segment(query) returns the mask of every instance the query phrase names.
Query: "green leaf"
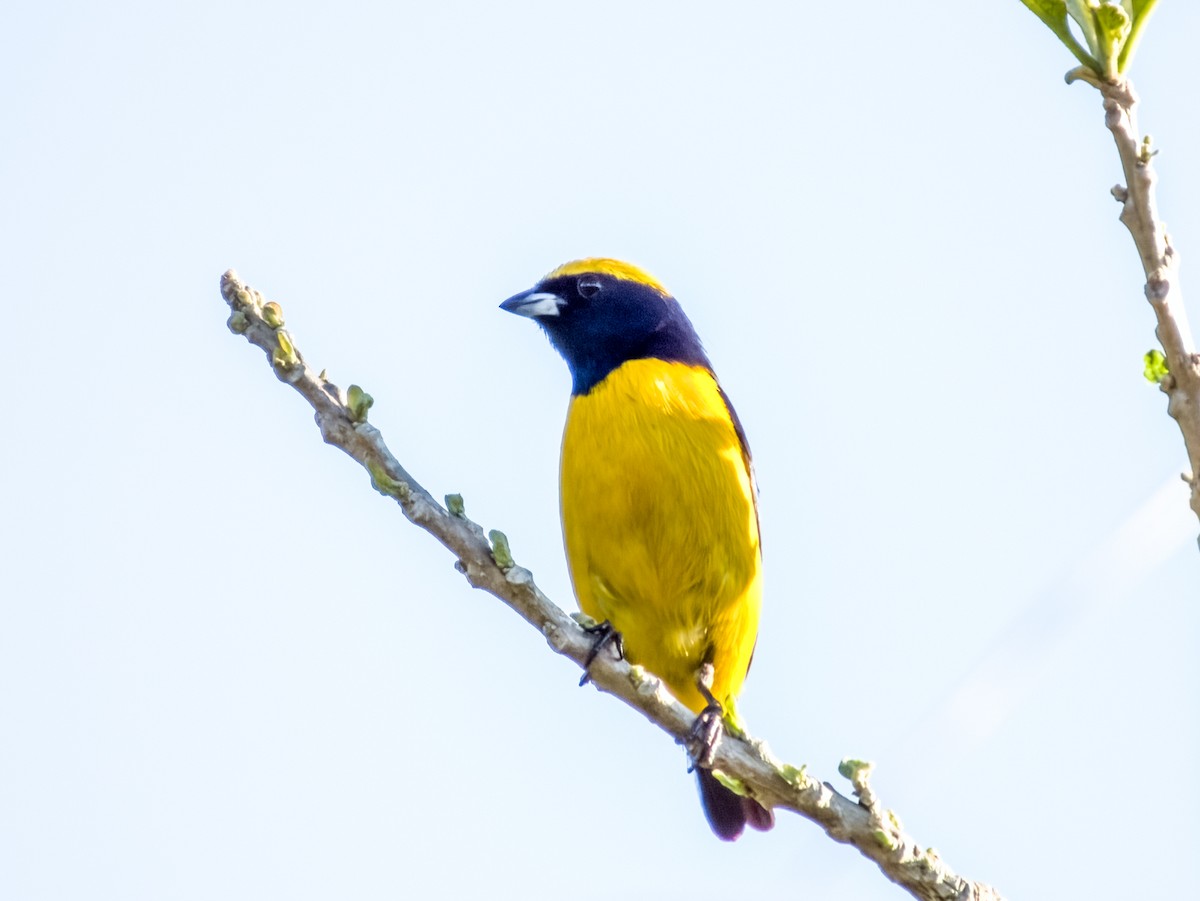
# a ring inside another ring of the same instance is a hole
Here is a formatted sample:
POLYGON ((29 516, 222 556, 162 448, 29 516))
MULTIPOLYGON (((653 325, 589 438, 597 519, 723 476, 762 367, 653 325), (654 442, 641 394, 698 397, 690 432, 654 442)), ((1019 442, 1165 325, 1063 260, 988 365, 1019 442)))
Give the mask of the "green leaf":
POLYGON ((1055 30, 1057 22, 1061 21, 1064 26, 1067 12, 1066 0, 1021 0, 1024 4, 1050 27, 1055 30))
POLYGON ((1096 24, 1093 12, 1099 0, 1066 0, 1068 15, 1076 22, 1083 34, 1085 43, 1093 54, 1097 56, 1098 38, 1096 24))
POLYGON ((1103 67, 1076 39, 1070 30, 1068 22, 1068 1, 1075 7, 1085 0, 1021 0, 1033 13, 1039 17, 1084 66, 1101 75, 1103 67))
POLYGON ((1131 29, 1119 56, 1118 67, 1120 72, 1124 73, 1132 61, 1135 50, 1141 35, 1141 30, 1154 8, 1157 0, 1124 0, 1130 13, 1132 21, 1131 29))
POLYGON ((1126 71, 1130 65, 1144 26, 1158 0, 1021 0, 1034 14, 1038 16, 1085 67, 1104 79, 1113 80, 1126 71), (1076 23, 1085 40, 1081 45, 1069 28, 1071 19, 1076 23))
POLYGON ((1144 354, 1144 376, 1150 383, 1161 384, 1170 373, 1163 353, 1157 349, 1153 349, 1144 354))
POLYGON ((1131 30, 1131 18, 1125 7, 1109 1, 1093 9, 1093 16, 1096 28, 1096 44, 1092 46, 1093 52, 1103 60, 1107 79, 1115 79, 1119 73, 1119 60, 1131 30))

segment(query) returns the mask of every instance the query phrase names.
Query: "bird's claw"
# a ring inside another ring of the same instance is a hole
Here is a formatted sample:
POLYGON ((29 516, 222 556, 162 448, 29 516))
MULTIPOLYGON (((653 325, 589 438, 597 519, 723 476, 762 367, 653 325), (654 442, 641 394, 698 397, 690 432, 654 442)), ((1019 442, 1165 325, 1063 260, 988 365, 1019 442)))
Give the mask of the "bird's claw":
POLYGON ((697 715, 689 734, 689 748, 693 761, 693 766, 711 767, 714 758, 715 748, 723 733, 723 708, 718 704, 710 704, 697 715))
POLYGON ((579 682, 580 688, 589 682, 591 677, 590 668, 595 659, 606 646, 612 645, 614 649, 618 660, 624 659, 624 650, 623 639, 620 632, 613 627, 610 621, 605 621, 581 627, 585 633, 593 636, 593 643, 585 659, 583 666, 584 672, 579 682))

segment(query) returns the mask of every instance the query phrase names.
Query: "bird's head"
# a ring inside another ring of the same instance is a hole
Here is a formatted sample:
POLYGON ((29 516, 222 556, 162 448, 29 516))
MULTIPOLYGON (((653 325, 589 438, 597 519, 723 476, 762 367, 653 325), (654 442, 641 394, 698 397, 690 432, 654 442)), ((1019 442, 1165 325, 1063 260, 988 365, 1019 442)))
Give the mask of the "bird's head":
POLYGON ((551 342, 564 358, 573 376, 573 394, 585 394, 621 364, 634 359, 655 358, 711 368, 695 331, 678 303, 657 280, 634 265, 611 259, 589 258, 561 265, 531 289, 503 301, 501 309, 534 319, 546 332, 551 342))

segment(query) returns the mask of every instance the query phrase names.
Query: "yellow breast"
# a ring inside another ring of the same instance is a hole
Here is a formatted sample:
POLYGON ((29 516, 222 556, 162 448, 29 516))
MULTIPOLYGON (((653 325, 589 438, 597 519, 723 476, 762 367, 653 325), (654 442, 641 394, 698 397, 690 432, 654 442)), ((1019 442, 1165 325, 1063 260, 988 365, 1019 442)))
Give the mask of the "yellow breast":
POLYGON ((694 684, 696 670, 706 660, 715 666, 714 696, 724 703, 738 694, 750 662, 757 633, 761 595, 760 550, 752 480, 735 427, 715 379, 705 368, 644 358, 622 364, 587 394, 572 398, 563 441, 561 472, 561 504, 565 543, 574 588, 582 611, 599 620, 608 620, 623 634, 627 657, 658 675, 687 706, 698 711, 706 704, 694 684))

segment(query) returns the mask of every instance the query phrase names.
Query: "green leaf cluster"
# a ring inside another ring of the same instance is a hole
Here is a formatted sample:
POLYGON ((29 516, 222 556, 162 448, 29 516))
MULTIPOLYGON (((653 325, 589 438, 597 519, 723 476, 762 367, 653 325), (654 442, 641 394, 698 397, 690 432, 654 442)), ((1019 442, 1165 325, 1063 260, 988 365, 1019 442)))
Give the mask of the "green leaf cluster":
POLYGON ((1158 0, 1020 0, 1039 17, 1095 78, 1113 82, 1126 72, 1131 61, 1143 26, 1158 0), (1086 47, 1076 38, 1069 25, 1070 20, 1074 21, 1083 37, 1086 47))
POLYGON ((1169 374, 1169 369, 1164 354, 1155 348, 1144 354, 1144 369, 1143 374, 1147 381, 1160 385, 1169 374))

